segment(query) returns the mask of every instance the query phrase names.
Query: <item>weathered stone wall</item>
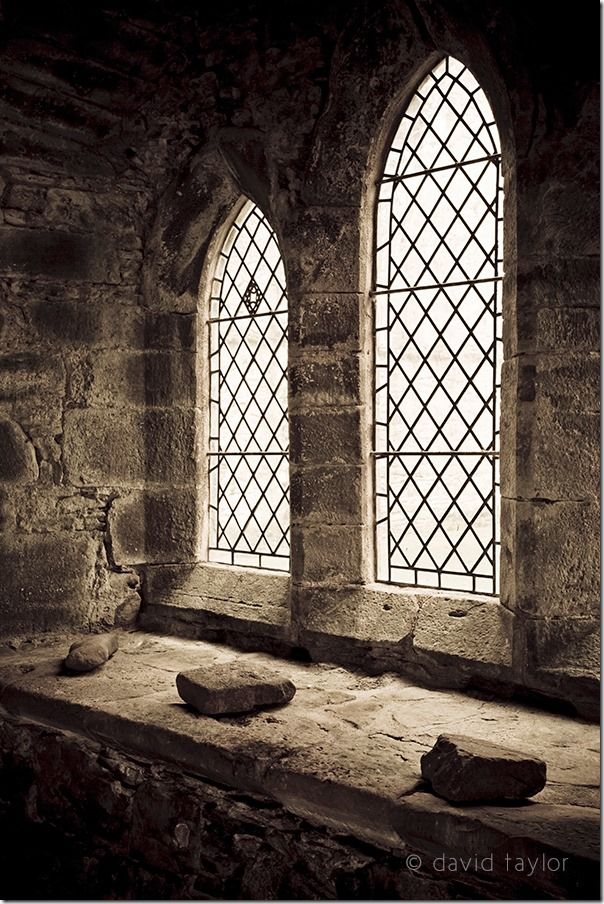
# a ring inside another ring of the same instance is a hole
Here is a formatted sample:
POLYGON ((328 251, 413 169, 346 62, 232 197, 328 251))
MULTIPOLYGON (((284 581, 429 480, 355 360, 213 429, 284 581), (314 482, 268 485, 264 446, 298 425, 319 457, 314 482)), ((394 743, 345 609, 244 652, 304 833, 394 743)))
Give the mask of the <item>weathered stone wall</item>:
POLYGON ((1 892, 10 899, 208 900, 449 900, 592 899, 598 895, 598 863, 578 854, 566 858, 563 870, 561 853, 518 835, 503 846, 473 824, 473 853, 461 863, 448 852, 433 848, 431 857, 419 857, 412 848, 381 848, 291 814, 270 798, 234 790, 183 773, 173 767, 138 758, 63 731, 9 718, 0 723, 0 824, 3 840, 0 856, 1 892), (535 865, 520 872, 509 868, 502 851, 508 851, 509 861, 535 865), (542 868, 543 856, 557 866, 542 868), (485 850, 492 851, 491 862, 482 858, 485 850))
POLYGON ((4 566, 0 605, 6 635, 129 622, 137 616, 142 576, 151 609, 183 593, 235 633, 277 635, 320 656, 383 655, 429 674, 444 663, 451 679, 470 660, 485 674, 566 698, 593 693, 598 617, 598 161, 597 24, 586 11, 570 18, 542 3, 408 2, 255 5, 231 3, 194 11, 185 1, 150 12, 123 3, 33 16, 26 3, 7 5, 2 70, 0 172, 3 184, 0 236, 0 544, 4 566), (489 96, 500 127, 506 172, 505 363, 503 397, 503 543, 501 613, 486 605, 468 621, 450 598, 387 596, 373 585, 371 481, 371 267, 373 188, 386 135, 418 80, 442 53, 452 53, 471 67, 489 96), (290 307, 292 565, 291 616, 266 593, 269 614, 247 619, 237 585, 215 596, 216 580, 196 571, 204 528, 204 386, 203 301, 209 263, 219 234, 243 193, 262 206, 278 235, 286 266, 290 307), (181 564, 186 585, 173 588, 181 564))
POLYGON ((387 852, 313 826, 282 809, 276 802, 204 782, 164 766, 138 760, 64 732, 5 720, 0 724, 0 745, 2 752, 2 783, 0 789, 0 824, 7 842, 0 853, 3 895, 14 898, 63 898, 139 900, 215 899, 258 900, 377 898, 387 895, 402 898, 448 899, 455 888, 462 894, 464 885, 412 874, 400 859, 387 852))

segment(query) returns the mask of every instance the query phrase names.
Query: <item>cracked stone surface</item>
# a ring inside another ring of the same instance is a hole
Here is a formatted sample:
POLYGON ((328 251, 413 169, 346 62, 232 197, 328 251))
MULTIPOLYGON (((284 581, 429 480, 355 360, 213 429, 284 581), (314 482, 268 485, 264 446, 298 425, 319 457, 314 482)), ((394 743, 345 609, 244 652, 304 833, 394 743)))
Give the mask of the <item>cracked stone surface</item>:
POLYGON ((439 846, 464 853, 468 847, 504 845, 514 838, 534 851, 555 849, 566 856, 593 861, 598 855, 599 727, 580 720, 507 701, 481 699, 460 693, 422 688, 392 673, 370 678, 332 665, 283 661, 262 653, 243 653, 215 644, 135 632, 120 634, 119 649, 99 672, 72 678, 61 674, 64 644, 10 652, 0 657, 0 704, 10 713, 46 722, 155 759, 173 762, 202 777, 275 799, 291 812, 388 848, 439 846), (525 806, 454 806, 433 795, 422 779, 419 761, 443 732, 458 733, 509 747, 548 762, 548 784, 525 806), (221 667, 231 662, 246 668, 264 667, 293 680, 298 692, 288 707, 238 716, 209 717, 193 714, 180 698, 176 686, 176 674, 200 667, 221 667), (474 827, 470 836, 459 830, 460 822, 474 827))

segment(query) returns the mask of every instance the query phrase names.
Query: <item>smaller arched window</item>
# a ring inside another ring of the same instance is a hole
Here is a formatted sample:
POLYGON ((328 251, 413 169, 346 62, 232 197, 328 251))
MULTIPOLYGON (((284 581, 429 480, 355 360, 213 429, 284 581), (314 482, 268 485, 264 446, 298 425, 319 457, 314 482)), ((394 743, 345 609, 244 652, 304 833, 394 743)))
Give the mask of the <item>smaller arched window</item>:
POLYGON ((376 511, 378 579, 395 583, 488 593, 498 591, 499 541, 499 411, 502 322, 501 308, 503 197, 499 134, 488 100, 472 73, 460 62, 447 56, 428 74, 409 103, 391 144, 379 187, 375 268, 375 401, 376 511))
POLYGON ((221 248, 213 276, 208 323, 210 354, 209 503, 208 556, 212 562, 281 570, 289 570, 289 489, 287 365, 288 361, 287 328, 288 310, 284 268, 276 236, 260 209, 249 200, 242 208, 231 227, 221 248))

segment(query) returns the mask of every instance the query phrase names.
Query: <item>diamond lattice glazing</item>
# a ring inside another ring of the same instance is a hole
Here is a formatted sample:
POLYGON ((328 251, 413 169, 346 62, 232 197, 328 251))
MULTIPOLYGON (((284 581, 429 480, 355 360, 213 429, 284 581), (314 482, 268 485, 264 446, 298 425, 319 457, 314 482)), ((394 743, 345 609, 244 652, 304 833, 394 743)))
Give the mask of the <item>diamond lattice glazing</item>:
POLYGON ((219 256, 213 280, 209 327, 210 347, 209 531, 209 557, 212 561, 282 570, 289 569, 289 494, 287 380, 287 303, 284 268, 275 234, 260 210, 251 202, 247 202, 231 227, 219 256))
POLYGON ((389 152, 379 191, 377 220, 375 314, 376 418, 375 440, 378 579, 391 582, 490 593, 498 591, 499 503, 499 412, 501 349, 502 210, 503 198, 499 136, 487 98, 469 70, 450 56, 440 62, 422 83, 403 116, 389 152))

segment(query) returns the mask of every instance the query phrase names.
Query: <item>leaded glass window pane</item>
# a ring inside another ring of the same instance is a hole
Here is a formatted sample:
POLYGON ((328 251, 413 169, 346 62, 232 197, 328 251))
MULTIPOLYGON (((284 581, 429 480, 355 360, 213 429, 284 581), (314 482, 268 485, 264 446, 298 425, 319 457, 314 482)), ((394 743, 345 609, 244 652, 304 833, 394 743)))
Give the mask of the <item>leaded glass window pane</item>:
POLYGON ((284 267, 275 234, 259 208, 248 201, 239 213, 224 242, 214 274, 209 318, 210 368, 209 511, 209 559, 216 562, 282 570, 289 570, 289 489, 287 361, 287 302, 284 267))
POLYGON ((440 62, 421 84, 403 116, 387 156, 378 196, 375 272, 375 416, 377 577, 388 582, 494 594, 498 592, 499 542, 499 425, 502 312, 501 308, 503 197, 499 135, 488 100, 470 70, 449 56, 440 62))

